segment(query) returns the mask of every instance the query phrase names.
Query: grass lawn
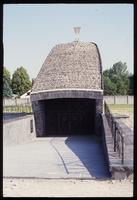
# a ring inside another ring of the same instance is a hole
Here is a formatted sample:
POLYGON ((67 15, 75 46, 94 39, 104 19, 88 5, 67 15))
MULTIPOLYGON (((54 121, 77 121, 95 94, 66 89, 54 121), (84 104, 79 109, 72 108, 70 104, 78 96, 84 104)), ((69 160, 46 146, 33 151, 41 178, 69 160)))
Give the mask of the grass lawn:
POLYGON ((108 104, 109 107, 111 112, 114 114, 114 113, 117 114, 122 114, 126 112, 129 113, 133 113, 133 108, 134 108, 133 104, 108 104))
POLYGON ((32 112, 32 110, 31 106, 6 106, 3 108, 3 112, 17 112, 15 113, 20 112, 24 112, 28 113, 32 112))
POLYGON ((134 112, 133 108, 134 110, 134 105, 132 104, 108 104, 109 109, 113 116, 118 116, 125 115, 129 117, 127 118, 121 118, 121 121, 125 123, 127 126, 133 130, 134 118, 134 112))

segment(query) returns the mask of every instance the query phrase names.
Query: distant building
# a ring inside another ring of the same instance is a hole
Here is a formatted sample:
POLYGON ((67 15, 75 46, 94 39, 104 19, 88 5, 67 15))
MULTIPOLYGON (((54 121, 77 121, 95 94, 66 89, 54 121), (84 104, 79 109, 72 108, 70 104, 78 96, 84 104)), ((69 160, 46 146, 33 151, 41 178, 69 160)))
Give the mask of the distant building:
POLYGON ((22 99, 30 98, 30 96, 31 90, 28 91, 19 97, 22 99))

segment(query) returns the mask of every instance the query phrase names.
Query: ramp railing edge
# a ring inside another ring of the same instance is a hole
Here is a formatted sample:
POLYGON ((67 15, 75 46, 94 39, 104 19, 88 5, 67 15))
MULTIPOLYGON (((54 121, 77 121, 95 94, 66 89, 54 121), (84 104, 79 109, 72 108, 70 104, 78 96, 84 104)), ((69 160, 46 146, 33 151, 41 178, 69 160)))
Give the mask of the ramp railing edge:
POLYGON ((113 116, 113 115, 110 110, 108 105, 107 104, 105 100, 104 102, 104 112, 107 119, 108 124, 111 130, 112 135, 114 143, 114 152, 116 152, 117 151, 119 155, 119 158, 121 158, 121 163, 124 164, 124 137, 121 127, 120 127, 118 122, 117 122, 113 116))

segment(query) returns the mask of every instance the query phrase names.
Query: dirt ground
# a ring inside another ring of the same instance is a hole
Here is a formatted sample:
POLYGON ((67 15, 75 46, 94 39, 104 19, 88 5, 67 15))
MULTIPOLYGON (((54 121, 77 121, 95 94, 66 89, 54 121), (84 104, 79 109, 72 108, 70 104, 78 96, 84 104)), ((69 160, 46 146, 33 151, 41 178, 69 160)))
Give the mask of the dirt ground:
POLYGON ((107 180, 103 181, 97 180, 84 180, 64 179, 66 180, 60 179, 32 179, 12 178, 14 179, 8 178, 4 178, 3 181, 3 196, 6 197, 133 197, 133 181, 131 180, 121 180, 123 181, 115 180, 107 180))

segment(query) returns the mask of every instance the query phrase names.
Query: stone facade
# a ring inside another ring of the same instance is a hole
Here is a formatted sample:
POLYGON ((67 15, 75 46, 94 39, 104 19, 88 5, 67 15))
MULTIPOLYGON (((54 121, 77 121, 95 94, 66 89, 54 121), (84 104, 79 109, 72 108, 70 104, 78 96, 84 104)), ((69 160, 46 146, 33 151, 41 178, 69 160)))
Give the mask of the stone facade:
POLYGON ((45 129, 44 118, 46 117, 44 113, 44 106, 42 103, 43 100, 51 99, 68 98, 79 98, 92 99, 96 100, 96 114, 95 122, 96 130, 99 129, 100 119, 100 115, 103 110, 103 97, 102 74, 102 67, 101 60, 98 48, 96 44, 90 42, 88 43, 77 41, 71 43, 63 44, 56 45, 51 51, 47 57, 34 83, 31 94, 32 107, 34 114, 36 129, 37 136, 45 136, 45 129))
POLYGON ((73 43, 62 44, 56 45, 51 51, 47 57, 34 83, 32 90, 32 92, 36 92, 45 90, 58 89, 71 88, 94 89, 98 90, 102 89, 102 70, 101 61, 98 49, 96 44, 92 43, 76 42, 71 42, 73 43))
POLYGON ((76 90, 74 91, 70 90, 66 90, 62 91, 58 90, 60 91, 49 92, 45 93, 44 92, 37 94, 33 94, 32 99, 32 108, 34 112, 35 121, 36 125, 36 130, 37 136, 42 137, 40 136, 45 136, 45 124, 43 120, 45 118, 44 109, 44 104, 40 101, 43 100, 49 99, 64 98, 82 98, 95 99, 96 101, 96 120, 95 124, 96 128, 96 132, 98 131, 100 124, 100 115, 103 111, 103 96, 102 91, 92 92, 94 91, 80 91, 76 90))

